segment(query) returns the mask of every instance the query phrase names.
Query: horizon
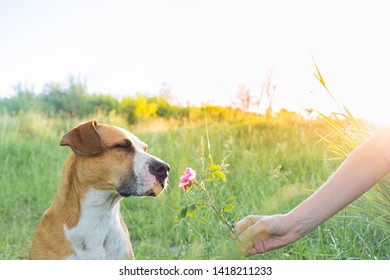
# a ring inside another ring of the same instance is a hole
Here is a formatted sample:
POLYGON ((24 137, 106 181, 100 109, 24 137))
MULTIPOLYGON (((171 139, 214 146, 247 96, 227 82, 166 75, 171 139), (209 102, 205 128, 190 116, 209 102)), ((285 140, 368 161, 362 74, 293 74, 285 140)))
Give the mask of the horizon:
POLYGON ((273 105, 276 111, 281 108, 298 112, 310 108, 329 113, 338 109, 314 76, 315 68, 312 55, 330 90, 340 104, 344 105, 357 116, 381 123, 390 122, 387 105, 390 101, 390 86, 387 82, 386 69, 390 62, 390 44, 384 35, 390 23, 384 4, 379 1, 342 3, 331 1, 322 6, 320 1, 213 1, 184 1, 172 0, 163 2, 151 0, 141 2, 116 0, 109 3, 105 1, 35 1, 18 0, 0 4, 0 97, 10 96, 13 92, 13 87, 20 83, 34 88, 35 93, 41 92, 46 82, 66 83, 69 76, 79 77, 86 81, 89 91, 110 94, 117 98, 138 93, 157 96, 164 84, 181 103, 224 105, 229 104, 241 85, 247 86, 253 94, 258 94, 262 84, 271 73, 276 88, 273 105))

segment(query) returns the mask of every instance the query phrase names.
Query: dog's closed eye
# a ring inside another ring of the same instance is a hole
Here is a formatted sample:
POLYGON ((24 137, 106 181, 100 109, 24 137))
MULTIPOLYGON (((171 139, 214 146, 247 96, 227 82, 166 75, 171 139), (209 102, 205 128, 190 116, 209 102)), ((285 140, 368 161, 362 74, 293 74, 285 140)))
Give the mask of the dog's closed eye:
POLYGON ((118 149, 129 151, 132 151, 133 149, 133 145, 129 140, 125 140, 125 141, 114 145, 113 148, 118 149))

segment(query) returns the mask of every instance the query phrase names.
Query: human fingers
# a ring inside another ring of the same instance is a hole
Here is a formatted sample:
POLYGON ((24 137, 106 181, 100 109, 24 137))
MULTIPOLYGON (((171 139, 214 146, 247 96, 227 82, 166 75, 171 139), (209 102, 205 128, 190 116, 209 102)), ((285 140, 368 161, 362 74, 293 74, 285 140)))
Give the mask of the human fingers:
POLYGON ((239 236, 240 243, 239 245, 242 252, 245 256, 251 256, 257 254, 266 252, 268 250, 267 247, 269 245, 271 233, 266 221, 267 217, 261 217, 254 224, 243 231, 241 233, 239 236))
POLYGON ((264 217, 260 216, 256 216, 256 220, 252 220, 253 223, 248 227, 244 230, 240 232, 239 237, 240 241, 245 242, 243 243, 252 242, 259 239, 263 239, 269 236, 269 232, 268 227, 267 227, 265 222, 263 221, 264 217))
MULTIPOLYGON (((250 215, 248 216, 236 223, 235 228, 234 228, 237 235, 244 231, 255 224, 256 222, 262 218, 262 216, 256 215, 250 215)), ((236 240, 236 236, 233 234, 231 234, 231 238, 236 240)))

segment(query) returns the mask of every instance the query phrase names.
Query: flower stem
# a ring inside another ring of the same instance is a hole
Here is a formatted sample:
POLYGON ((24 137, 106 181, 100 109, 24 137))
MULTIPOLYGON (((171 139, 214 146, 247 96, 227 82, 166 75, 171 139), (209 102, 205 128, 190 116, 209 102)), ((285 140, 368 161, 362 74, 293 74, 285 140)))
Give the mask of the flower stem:
POLYGON ((199 186, 205 194, 208 200, 210 206, 220 218, 225 224, 229 229, 231 233, 233 233, 237 241, 238 240, 239 240, 238 236, 235 230, 228 222, 225 216, 218 209, 215 205, 207 191, 207 190, 203 182, 199 185, 199 186))

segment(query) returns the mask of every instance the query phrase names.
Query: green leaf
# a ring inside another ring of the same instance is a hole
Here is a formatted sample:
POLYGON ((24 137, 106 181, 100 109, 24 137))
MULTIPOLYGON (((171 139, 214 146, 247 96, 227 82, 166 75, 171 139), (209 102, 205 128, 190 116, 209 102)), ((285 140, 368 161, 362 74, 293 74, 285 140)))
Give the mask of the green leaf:
POLYGON ((179 216, 180 220, 186 217, 187 213, 187 206, 186 208, 182 208, 179 214, 179 216))
POLYGON ((222 210, 223 210, 224 213, 232 213, 235 209, 237 205, 237 198, 236 196, 232 196, 228 198, 228 200, 223 204, 225 205, 222 210))
POLYGON ((219 178, 220 179, 225 182, 226 182, 226 177, 224 173, 222 171, 222 167, 219 165, 211 165, 208 170, 209 173, 207 174, 206 179, 207 181, 211 181, 215 179, 215 177, 219 178))
POLYGON ((194 204, 189 206, 186 208, 186 217, 195 217, 197 214, 198 208, 198 204, 194 204))
POLYGON ((217 165, 211 165, 208 170, 208 171, 212 173, 218 171, 222 170, 221 169, 221 166, 217 165))
POLYGON ((226 182, 226 178, 225 174, 221 171, 217 171, 213 173, 215 174, 214 175, 219 178, 224 182, 226 182))
POLYGON ((208 181, 213 181, 215 177, 213 173, 209 173, 205 176, 205 180, 208 181))
POLYGON ((233 202, 237 200, 237 197, 233 195, 229 197, 225 202, 225 203, 229 203, 233 202))
POLYGON ((209 206, 205 203, 198 203, 198 208, 206 208, 209 206))

